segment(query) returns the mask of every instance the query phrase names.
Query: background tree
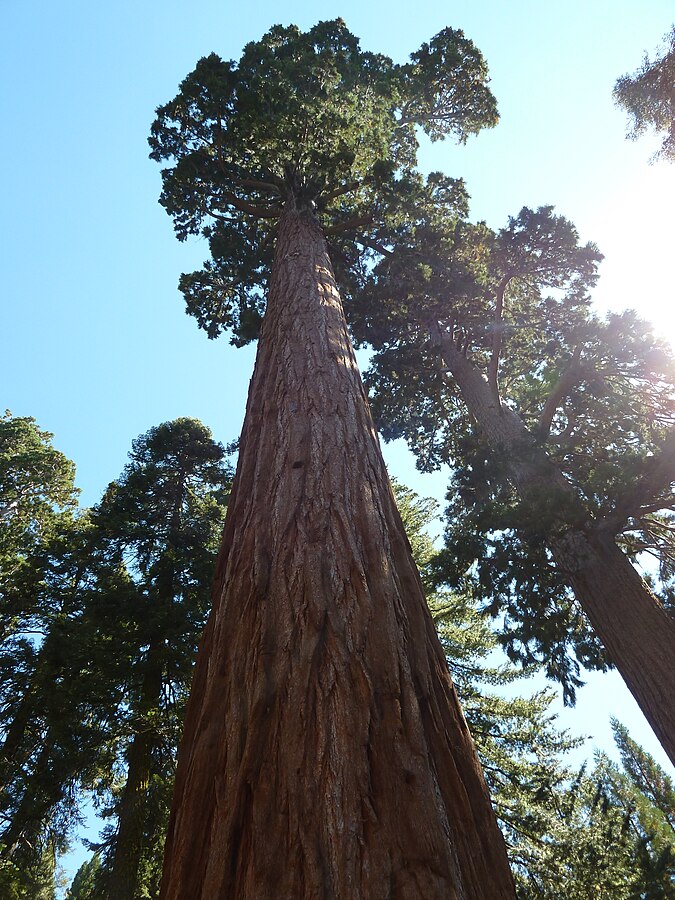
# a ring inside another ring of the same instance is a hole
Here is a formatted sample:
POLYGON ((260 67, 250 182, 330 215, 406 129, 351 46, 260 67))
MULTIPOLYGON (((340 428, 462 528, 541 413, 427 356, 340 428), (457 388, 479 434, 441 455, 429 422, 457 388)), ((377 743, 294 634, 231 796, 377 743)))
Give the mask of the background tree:
POLYGON ((49 540, 50 536, 62 522, 70 522, 76 503, 77 491, 74 485, 74 464, 51 445, 52 435, 38 427, 34 419, 27 417, 14 417, 8 410, 0 420, 0 563, 0 639, 30 626, 30 617, 33 610, 26 605, 27 597, 19 597, 11 588, 14 579, 36 550, 49 540))
MULTIPOLYGON (((99 694, 89 705, 84 698, 94 696, 89 683, 76 715, 72 702, 94 670, 89 644, 79 623, 85 590, 82 549, 87 535, 86 520, 75 518, 74 465, 51 446, 51 435, 39 428, 31 418, 14 418, 7 414, 0 423, 0 506, 4 520, 0 538, 0 606, 3 610, 0 646, 0 866, 18 896, 53 897, 56 855, 66 847, 68 833, 77 815, 76 789, 92 769, 92 747, 98 746, 97 725, 104 698, 99 694)), ((10 883, 2 886, 10 894, 10 883)))
POLYGON ((367 895, 513 897, 510 872, 471 741, 454 695, 377 446, 323 235, 333 235, 345 284, 358 282, 383 233, 392 234, 420 207, 449 219, 466 200, 459 184, 439 175, 425 181, 414 169, 417 125, 435 139, 451 133, 461 138, 496 120, 482 56, 462 34, 446 28, 402 66, 362 50, 339 19, 303 32, 275 26, 261 41, 247 45, 237 65, 212 56, 200 61, 173 101, 160 109, 150 139, 155 160, 168 159, 161 202, 173 216, 179 237, 201 230, 209 239, 213 259, 182 282, 189 310, 212 335, 229 328, 236 343, 249 337, 263 309, 262 292, 268 288, 267 302, 215 587, 214 608, 202 647, 187 715, 166 852, 163 897, 204 896, 227 892, 246 897, 367 895))
POLYGON ((547 659, 549 675, 561 679, 572 699, 578 669, 569 649, 585 664, 603 665, 599 647, 591 638, 582 609, 668 753, 675 757, 675 719, 666 697, 675 690, 675 672, 670 662, 675 641, 675 622, 629 561, 645 550, 657 554, 666 580, 672 572, 671 508, 675 455, 673 364, 668 351, 632 313, 600 321, 590 312, 588 295, 599 256, 593 245, 580 246, 573 226, 546 207, 535 212, 525 209, 497 234, 467 224, 439 234, 425 222, 377 265, 354 319, 359 336, 377 348, 369 383, 376 394, 374 403, 386 436, 405 435, 423 466, 449 461, 455 469, 447 559, 452 583, 467 582, 497 614, 506 612, 505 645, 515 657, 547 659))
POLYGON ((101 865, 101 861, 98 854, 94 854, 90 859, 84 862, 77 872, 70 887, 66 893, 66 900, 99 900, 100 896, 97 884, 101 865))
POLYGON ((134 441, 128 465, 92 512, 98 548, 110 567, 125 571, 131 589, 123 594, 109 594, 105 601, 117 610, 102 637, 109 657, 117 662, 121 690, 118 705, 109 726, 117 754, 97 788, 107 816, 115 818, 115 825, 106 829, 99 849, 104 850, 97 879, 105 896, 118 900, 157 895, 163 845, 178 742, 198 641, 208 613, 211 581, 220 540, 232 474, 222 446, 214 442, 208 429, 195 419, 181 418, 154 428, 134 441))
POLYGON ((118 824, 104 835, 105 854, 96 878, 103 896, 134 898, 147 890, 157 892, 161 853, 178 735, 198 638, 204 623, 231 475, 222 450, 202 424, 188 418, 158 426, 135 442, 130 464, 93 512, 52 526, 37 547, 30 533, 25 552, 19 542, 21 564, 5 582, 5 593, 25 631, 11 634, 0 647, 0 781, 0 855, 20 890, 32 897, 52 897, 55 858, 65 849, 83 797, 94 788, 118 824))
POLYGON ((633 878, 630 882, 633 891, 647 898, 675 898, 675 794, 672 781, 650 755, 631 739, 626 728, 614 719, 612 725, 615 741, 621 755, 622 765, 618 766, 603 754, 599 754, 594 774, 604 801, 613 807, 622 820, 622 834, 629 837, 622 842, 630 847, 631 871, 633 878))
POLYGON ((428 530, 438 524, 435 501, 420 498, 410 490, 394 484, 396 497, 428 594, 428 598, 456 686, 479 753, 516 880, 519 897, 577 900, 598 894, 620 900, 637 897, 671 897, 675 889, 672 783, 658 766, 628 735, 625 728, 613 722, 615 736, 624 764, 620 767, 601 754, 592 772, 575 771, 568 760, 569 752, 583 743, 558 730, 549 708, 554 695, 550 689, 522 697, 517 688, 529 671, 507 664, 491 665, 491 654, 498 642, 486 612, 480 612, 472 599, 437 587, 437 555, 428 530))
POLYGON ((630 128, 627 136, 633 141, 647 131, 652 130, 663 136, 663 143, 655 156, 675 161, 675 26, 664 38, 664 46, 652 62, 646 53, 642 65, 633 75, 626 75, 618 79, 614 88, 614 101, 629 114, 630 128))

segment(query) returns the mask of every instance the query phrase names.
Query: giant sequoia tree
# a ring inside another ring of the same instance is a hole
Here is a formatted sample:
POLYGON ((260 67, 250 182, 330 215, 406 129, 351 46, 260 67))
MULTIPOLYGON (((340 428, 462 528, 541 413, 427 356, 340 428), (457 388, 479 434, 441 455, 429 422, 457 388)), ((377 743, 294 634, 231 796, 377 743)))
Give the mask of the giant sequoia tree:
POLYGON ((417 125, 435 139, 451 133, 461 140, 497 118, 482 57, 460 31, 444 30, 402 65, 362 50, 339 19, 303 32, 275 26, 261 41, 247 46, 236 66, 213 55, 200 61, 173 101, 159 109, 151 140, 154 159, 167 159, 162 199, 181 237, 201 230, 209 239, 212 257, 202 270, 181 280, 189 309, 212 335, 229 328, 236 344, 253 337, 265 311, 215 586, 213 609, 198 659, 181 749, 165 858, 162 897, 338 897, 513 898, 512 878, 474 749, 449 676, 385 471, 351 345, 325 239, 331 237, 341 277, 348 289, 362 280, 370 256, 420 209, 449 222, 466 203, 460 184, 437 175, 424 181, 414 169, 417 125))
POLYGON ((599 256, 593 245, 581 246, 573 225, 547 207, 534 211, 525 209, 497 234, 467 224, 442 233, 424 222, 406 243, 401 242, 376 267, 360 310, 359 333, 377 347, 371 382, 377 393, 377 407, 391 435, 405 434, 423 462, 449 461, 455 469, 451 499, 450 560, 456 576, 462 574, 504 619, 508 649, 546 662, 549 672, 573 690, 576 676, 567 651, 572 647, 583 664, 603 665, 600 646, 589 632, 588 621, 671 758, 675 761, 675 622, 668 611, 669 591, 660 599, 631 563, 643 551, 657 556, 665 585, 672 579, 675 554, 672 538, 675 470, 675 383, 673 361, 666 348, 634 314, 615 315, 603 322, 591 313, 588 295, 599 256))

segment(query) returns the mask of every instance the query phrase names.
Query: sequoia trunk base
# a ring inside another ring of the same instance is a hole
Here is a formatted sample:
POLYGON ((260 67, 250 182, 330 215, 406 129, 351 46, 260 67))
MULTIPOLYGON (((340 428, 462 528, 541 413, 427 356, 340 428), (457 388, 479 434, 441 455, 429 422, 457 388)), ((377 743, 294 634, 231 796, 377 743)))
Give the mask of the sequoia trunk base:
POLYGON ((432 900, 514 898, 511 874, 475 751, 449 676, 387 478, 320 229, 310 213, 287 211, 281 221, 267 312, 260 341, 215 586, 214 607, 199 654, 181 750, 161 894, 164 900, 286 900, 386 900, 432 900))

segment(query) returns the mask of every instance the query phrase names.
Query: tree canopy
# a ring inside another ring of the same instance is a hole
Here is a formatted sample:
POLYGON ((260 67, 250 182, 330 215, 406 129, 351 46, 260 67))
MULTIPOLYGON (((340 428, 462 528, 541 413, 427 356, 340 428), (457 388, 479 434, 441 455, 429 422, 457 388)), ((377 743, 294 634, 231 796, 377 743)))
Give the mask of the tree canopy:
MULTIPOLYGON (((600 319, 591 311, 589 293, 601 255, 593 245, 580 246, 575 228, 547 206, 535 211, 525 209, 495 234, 482 225, 459 223, 451 230, 431 228, 400 243, 378 263, 354 304, 352 319, 357 336, 376 348, 368 377, 374 408, 385 437, 405 436, 423 468, 450 462, 453 474, 446 560, 456 584, 470 585, 504 623, 504 644, 514 659, 545 661, 549 675, 561 681, 570 700, 578 683, 578 664, 603 666, 606 661, 581 609, 589 610, 603 581, 589 571, 578 579, 579 561, 612 553, 612 549, 565 548, 571 536, 609 548, 616 539, 630 558, 639 561, 642 551, 659 557, 662 601, 655 600, 647 584, 635 582, 635 602, 644 600, 643 622, 654 614, 652 637, 633 642, 653 665, 669 653, 672 625, 661 604, 669 605, 672 550, 671 530, 675 400, 672 353, 633 312, 600 319), (652 641, 662 639, 665 647, 656 652, 652 641)), ((634 570, 618 555, 608 569, 633 580, 634 570)), ((615 646, 611 660, 621 668, 634 650, 615 646)), ((673 728, 652 723, 672 752, 673 728)), ((600 629, 603 642, 611 642, 611 616, 600 629)), ((612 590, 618 598, 626 595, 627 583, 612 590)), ((609 612, 609 595, 599 609, 609 612)), ((598 635, 598 607, 593 628, 598 635)))
POLYGON ((275 26, 259 41, 247 44, 238 63, 222 61, 215 53, 200 60, 172 102, 158 108, 150 140, 151 158, 172 163, 163 170, 162 204, 173 219, 179 239, 201 232, 208 240, 212 256, 202 270, 180 278, 188 310, 211 337, 228 330, 235 345, 256 338, 265 305, 264 291, 270 275, 276 221, 286 205, 313 208, 327 234, 343 292, 361 280, 371 258, 424 207, 445 218, 466 209, 466 196, 461 182, 435 172, 425 180, 415 168, 418 126, 434 140, 450 135, 460 141, 497 121, 496 102, 488 87, 487 67, 481 54, 462 32, 447 27, 412 55, 408 64, 396 64, 386 56, 363 51, 341 19, 320 23, 305 33, 295 26, 275 26))
MULTIPOLYGON (((157 427, 134 441, 130 463, 93 510, 80 513, 36 541, 24 539, 21 569, 1 583, 6 595, 12 597, 18 625, 0 645, 0 870, 17 872, 10 882, 29 896, 51 897, 55 858, 66 849, 85 797, 93 795, 104 818, 114 818, 117 826, 104 829, 96 877, 99 890, 122 896, 135 896, 141 882, 158 878, 158 862, 181 723, 198 639, 203 628, 231 476, 223 451, 200 422, 181 418, 157 427)), ((0 496, 0 502, 14 496, 13 483, 0 496)), ((34 491, 41 496, 51 482, 42 472, 47 484, 34 491)))

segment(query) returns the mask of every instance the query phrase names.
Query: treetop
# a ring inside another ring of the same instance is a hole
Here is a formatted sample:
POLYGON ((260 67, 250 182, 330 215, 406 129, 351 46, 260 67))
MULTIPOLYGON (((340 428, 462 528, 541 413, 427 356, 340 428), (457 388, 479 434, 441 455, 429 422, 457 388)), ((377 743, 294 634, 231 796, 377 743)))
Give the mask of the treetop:
POLYGON ((417 209, 466 207, 466 195, 455 180, 437 174, 428 182, 415 169, 418 127, 435 141, 451 134, 459 141, 497 122, 496 102, 488 86, 487 66, 478 49, 458 30, 446 28, 410 56, 410 62, 398 65, 385 55, 364 51, 341 19, 321 22, 305 33, 296 26, 275 26, 258 41, 246 45, 238 62, 223 60, 214 53, 201 59, 174 99, 158 109, 150 136, 151 158, 170 163, 163 170, 161 203, 173 218, 178 238, 200 233, 209 239, 212 256, 202 271, 183 277, 181 284, 189 310, 213 338, 223 329, 233 329, 235 344, 255 338, 264 303, 261 294, 270 272, 275 222, 287 208, 307 209, 318 215, 326 233, 361 242, 358 253, 343 249, 347 268, 357 269, 363 252, 382 248, 382 228, 396 228, 417 209))

